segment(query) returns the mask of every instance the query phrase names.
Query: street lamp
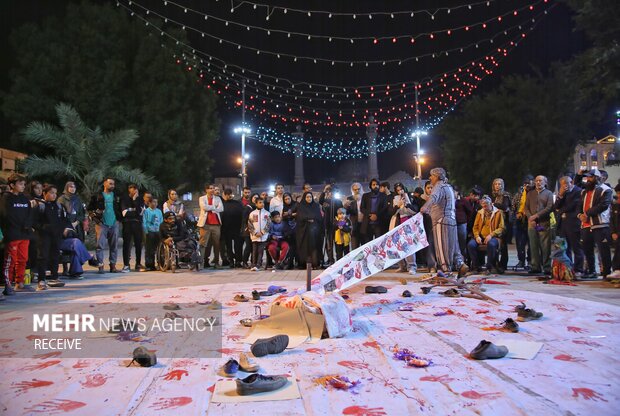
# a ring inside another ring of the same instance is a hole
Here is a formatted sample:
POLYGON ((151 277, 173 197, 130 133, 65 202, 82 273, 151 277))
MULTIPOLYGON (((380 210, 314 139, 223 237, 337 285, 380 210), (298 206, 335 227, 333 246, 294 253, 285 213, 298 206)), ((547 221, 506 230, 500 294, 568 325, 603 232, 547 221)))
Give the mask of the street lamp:
POLYGON ((245 153, 245 139, 247 134, 248 136, 251 132, 251 129, 247 126, 244 125, 234 128, 234 134, 241 134, 241 154, 246 156, 242 158, 239 158, 241 163, 241 175, 242 179, 243 187, 247 187, 247 175, 246 168, 247 160, 250 156, 245 153))
POLYGON ((422 130, 416 129, 413 134, 416 138, 416 152, 414 156, 416 160, 417 168, 417 179, 421 179, 422 174, 421 170, 421 166, 424 161, 423 158, 420 158, 420 162, 418 164, 418 157, 424 154, 423 152, 424 151, 420 149, 420 136, 424 136, 428 135, 428 132, 422 130))

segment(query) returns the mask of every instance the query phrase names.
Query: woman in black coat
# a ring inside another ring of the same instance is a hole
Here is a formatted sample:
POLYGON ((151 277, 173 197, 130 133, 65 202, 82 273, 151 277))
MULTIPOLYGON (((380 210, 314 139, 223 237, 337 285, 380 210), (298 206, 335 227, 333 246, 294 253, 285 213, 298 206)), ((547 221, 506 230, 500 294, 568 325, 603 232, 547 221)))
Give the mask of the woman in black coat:
POLYGON ((288 263, 287 265, 288 269, 293 269, 294 265, 294 259, 297 259, 297 263, 300 263, 299 259, 297 256, 296 240, 295 235, 296 225, 297 209, 298 203, 293 200, 291 193, 285 193, 283 196, 283 200, 282 221, 287 224, 289 231, 291 234, 287 240, 289 247, 288 263))
POLYGON ((296 227, 296 237, 297 249, 300 261, 300 266, 305 266, 309 259, 315 269, 319 267, 319 254, 321 250, 322 243, 321 239, 322 217, 320 207, 314 200, 313 194, 310 191, 303 194, 301 202, 297 208, 296 227))

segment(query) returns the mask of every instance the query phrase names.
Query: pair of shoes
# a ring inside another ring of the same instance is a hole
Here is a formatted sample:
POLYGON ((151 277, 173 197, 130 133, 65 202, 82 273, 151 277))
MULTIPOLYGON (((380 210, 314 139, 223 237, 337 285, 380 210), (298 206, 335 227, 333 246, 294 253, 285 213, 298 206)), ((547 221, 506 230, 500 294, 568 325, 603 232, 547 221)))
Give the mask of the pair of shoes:
POLYGON ((120 273, 121 271, 117 269, 115 265, 110 265, 110 273, 120 273))
POLYGON ((470 353, 470 358, 478 360, 493 359, 497 359, 506 356, 508 352, 508 348, 504 346, 497 346, 490 342, 483 339, 470 353))
POLYGON ((252 354, 256 357, 261 357, 270 354, 278 354, 285 350, 289 343, 289 339, 288 335, 277 335, 270 338, 262 339, 258 339, 252 344, 251 349, 252 354))
POLYGON ((387 293, 387 288, 386 288, 382 286, 366 286, 365 289, 365 293, 370 294, 380 294, 387 293))
POLYGON ((135 271, 138 272, 145 272, 146 270, 146 268, 140 264, 137 264, 135 267, 135 271))
POLYGON ((516 320, 523 322, 540 319, 543 315, 543 313, 535 311, 534 309, 528 308, 526 306, 523 302, 522 304, 516 307, 515 310, 518 316, 516 320))
POLYGON ((44 280, 40 281, 39 281, 37 285, 36 291, 43 291, 48 289, 46 281, 42 281, 44 280))
POLYGON ((256 373, 259 369, 259 365, 257 364, 250 358, 244 353, 240 353, 238 361, 234 359, 230 359, 221 367, 220 371, 220 375, 228 377, 232 377, 239 371, 250 373, 256 373))
POLYGON ((121 270, 121 273, 129 273, 131 271, 130 266, 126 265, 128 266, 124 266, 121 270))
POLYGON ((277 390, 283 387, 288 383, 288 379, 284 376, 272 375, 253 374, 243 379, 236 379, 237 389, 236 387, 237 394, 244 396, 249 395, 277 390))
POLYGON ((99 265, 98 261, 97 261, 96 257, 92 256, 88 261, 88 264, 93 267, 98 267, 99 265))
POLYGON ((258 291, 257 290, 253 290, 252 293, 252 299, 255 300, 260 300, 261 297, 258 291))
POLYGON ((250 300, 242 294, 237 294, 236 296, 235 294, 234 300, 237 302, 247 302, 250 300))
POLYGON ((409 290, 405 290, 402 294, 402 297, 408 297, 406 298, 412 297, 412 295, 410 291, 409 290))
POLYGON ((594 272, 587 272, 583 274, 582 274, 580 279, 583 280, 594 280, 598 279, 598 275, 594 272))
POLYGON ((519 325, 511 318, 507 318, 505 321, 500 324, 501 326, 499 329, 504 332, 510 332, 515 333, 519 332, 519 325))

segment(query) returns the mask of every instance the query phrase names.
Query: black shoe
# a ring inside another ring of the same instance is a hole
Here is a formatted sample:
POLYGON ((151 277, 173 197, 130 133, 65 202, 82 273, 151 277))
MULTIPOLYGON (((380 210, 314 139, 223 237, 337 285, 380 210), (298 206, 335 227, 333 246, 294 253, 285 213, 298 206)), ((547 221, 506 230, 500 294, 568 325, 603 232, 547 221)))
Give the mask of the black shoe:
POLYGON ((222 261, 221 266, 226 267, 226 266, 230 266, 232 264, 229 261, 225 260, 226 261, 222 261))
POLYGON ((582 274, 580 280, 595 280, 599 277, 598 276, 596 273, 592 272, 593 273, 586 273, 582 274))
POLYGON ((11 296, 15 295, 15 291, 12 286, 12 285, 8 284, 10 285, 5 286, 5 287, 2 293, 6 296, 11 296))
POLYGON ((237 393, 240 395, 250 395, 258 393, 268 392, 277 390, 283 387, 287 384, 287 378, 282 376, 270 376, 258 374, 252 374, 244 379, 236 379, 237 389, 237 393))
POLYGON ((254 290, 252 292, 252 299, 255 300, 260 300, 261 297, 258 291, 254 290))
POLYGON ((410 291, 409 290, 405 290, 402 294, 402 297, 412 297, 412 295, 410 291))
POLYGON ((540 319, 543 315, 543 313, 535 311, 535 310, 530 308, 526 308, 526 306, 523 302, 522 305, 516 307, 517 315, 518 315, 517 320, 523 322, 540 319))
POLYGON ((380 294, 387 293, 387 289, 385 287, 381 286, 366 286, 365 289, 365 293, 370 294, 380 294))
POLYGON ((510 332, 515 333, 519 332, 519 327, 517 323, 511 318, 507 318, 504 322, 502 322, 500 330, 504 331, 505 332, 510 332))
POLYGON ((93 267, 98 267, 99 264, 96 258, 94 257, 92 257, 92 258, 88 260, 88 264, 93 267))
POLYGON ((497 346, 490 342, 483 339, 470 353, 470 358, 478 360, 493 359, 497 359, 506 356, 508 352, 508 348, 504 346, 497 346))
POLYGON ((541 270, 537 269, 530 269, 528 272, 529 275, 539 275, 543 272, 541 270))
POLYGON ((258 339, 253 343, 251 347, 251 351, 255 357, 261 357, 270 354, 278 354, 285 350, 288 345, 289 341, 288 335, 277 335, 271 338, 263 339, 258 339))
POLYGON ((441 292, 441 294, 447 297, 459 297, 461 296, 459 291, 457 289, 453 288, 451 289, 449 289, 443 292, 441 292))

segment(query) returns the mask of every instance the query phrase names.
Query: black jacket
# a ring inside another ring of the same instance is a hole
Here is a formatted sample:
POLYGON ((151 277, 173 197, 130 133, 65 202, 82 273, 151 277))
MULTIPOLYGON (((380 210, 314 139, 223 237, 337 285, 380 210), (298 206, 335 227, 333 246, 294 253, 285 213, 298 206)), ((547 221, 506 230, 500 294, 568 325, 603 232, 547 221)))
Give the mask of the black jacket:
POLYGON ((221 233, 224 234, 234 236, 239 236, 241 232, 241 227, 244 208, 241 202, 237 200, 223 200, 223 210, 220 214, 221 222, 221 233))
POLYGON ((370 221, 370 214, 377 214, 377 224, 382 224, 381 220, 387 210, 386 195, 382 193, 378 192, 377 195, 378 200, 377 201, 376 210, 374 211, 371 210, 372 206, 372 191, 367 193, 363 194, 361 202, 360 209, 364 217, 362 221, 361 231, 362 235, 367 233, 368 225, 370 221))
POLYGON ((120 198, 120 205, 121 217, 123 222, 142 222, 142 217, 144 209, 145 209, 143 199, 139 196, 134 199, 127 194, 120 198))
POLYGON ((320 194, 319 200, 319 204, 321 207, 323 213, 324 223, 327 229, 332 229, 333 225, 330 219, 335 217, 339 208, 343 208, 343 204, 341 200, 332 198, 326 198, 325 192, 320 194))
POLYGON ((64 230, 68 228, 73 229, 67 215, 66 211, 62 205, 56 201, 53 202, 46 202, 38 206, 37 211, 38 209, 37 221, 34 227, 39 237, 43 237, 46 236, 55 239, 61 239, 63 235, 64 230))
POLYGON ((612 200, 612 189, 598 185, 594 190, 593 199, 591 206, 585 213, 583 209, 588 190, 584 189, 581 192, 581 203, 579 209, 579 213, 584 213, 589 217, 588 220, 592 228, 608 227, 610 220, 610 207, 612 200))
POLYGON ((14 195, 13 193, 8 192, 3 194, 0 203, 0 227, 4 235, 4 243, 19 240, 28 240, 31 234, 33 217, 31 205, 29 199, 23 194, 14 195))
POLYGON ((580 225, 580 221, 577 216, 581 210, 581 193, 582 189, 575 185, 572 190, 566 193, 561 197, 558 195, 554 204, 554 209, 556 213, 556 220, 562 228, 566 227, 579 229, 580 225))
MULTIPOLYGON (((89 215, 96 224, 101 224, 103 216, 103 212, 105 209, 105 202, 103 192, 99 192, 92 196, 88 206, 89 215)), ((113 199, 113 205, 116 218, 117 221, 120 221, 122 217, 120 205, 120 197, 113 191, 114 196, 113 199)))
POLYGON ((187 231, 183 225, 182 221, 177 220, 173 223, 169 224, 164 221, 160 226, 160 236, 163 241, 171 236, 174 242, 178 242, 184 240, 187 236, 187 231))

